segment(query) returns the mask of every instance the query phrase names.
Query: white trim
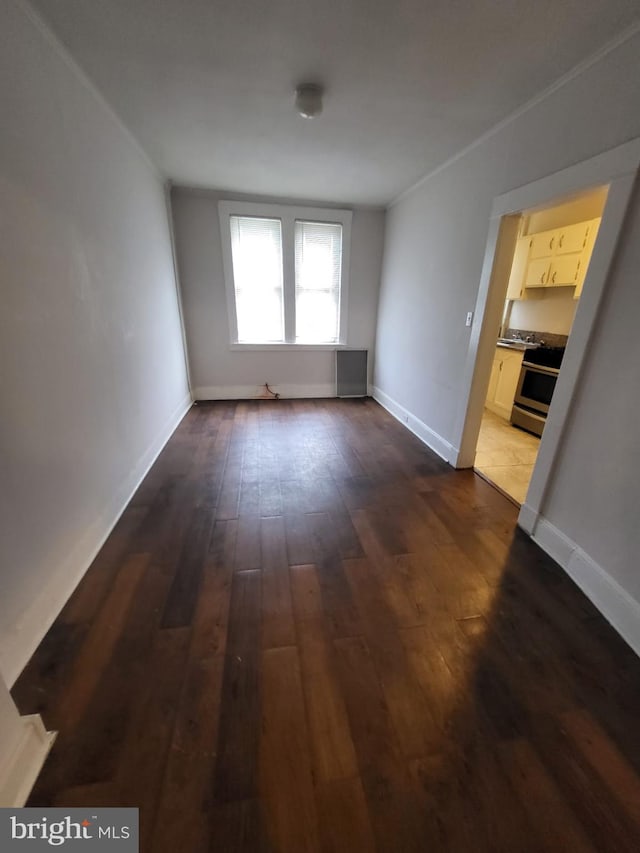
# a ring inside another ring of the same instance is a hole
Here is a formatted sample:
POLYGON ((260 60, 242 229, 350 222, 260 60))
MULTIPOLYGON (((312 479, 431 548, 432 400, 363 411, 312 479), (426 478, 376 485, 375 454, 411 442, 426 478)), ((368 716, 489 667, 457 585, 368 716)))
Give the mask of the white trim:
POLYGON ((640 160, 640 137, 636 137, 620 145, 559 171, 543 177, 535 181, 502 194, 494 199, 491 212, 491 218, 498 218, 508 214, 549 204, 550 200, 580 193, 586 190, 607 184, 619 178, 633 174, 637 171, 640 160))
POLYGON ((518 223, 515 217, 494 217, 489 220, 489 229, 474 314, 474 319, 470 334, 462 384, 453 431, 453 439, 460 450, 454 464, 458 468, 473 467, 476 447, 496 344, 496 330, 499 326, 504 304, 507 283, 518 231, 518 223))
POLYGON ((36 11, 24 0, 15 0, 16 4, 33 24, 75 76, 101 105, 136 149, 155 176, 163 183, 165 176, 149 155, 138 139, 127 126, 104 96, 66 48, 36 11))
POLYGON ((640 604, 608 574, 608 572, 574 542, 545 518, 540 518, 533 533, 533 540, 562 567, 632 649, 640 656, 640 604))
MULTIPOLYGON (((199 386, 194 389, 195 401, 236 400, 253 400, 270 399, 264 396, 264 385, 244 385, 199 386)), ((327 398, 336 397, 336 383, 300 384, 283 384, 269 385, 269 387, 282 398, 327 398)))
POLYGON ((507 285, 504 262, 514 247, 516 236, 512 214, 539 205, 543 200, 552 203, 561 197, 593 186, 609 184, 607 200, 588 269, 584 288, 577 309, 568 346, 541 442, 526 499, 530 511, 538 515, 543 507, 547 488, 560 446, 591 335, 596 326, 599 307, 634 184, 636 172, 640 163, 640 137, 569 168, 498 197, 494 200, 475 310, 476 321, 470 338, 453 438, 460 448, 455 467, 472 467, 495 342, 495 330, 498 326, 507 285))
POLYGON ((287 351, 294 352, 305 351, 325 351, 346 350, 351 348, 346 345, 340 344, 307 344, 285 343, 276 343, 272 344, 266 343, 258 344, 236 343, 234 344, 229 344, 229 351, 287 351))
POLYGON ((99 517, 86 531, 61 565, 52 567, 48 582, 11 632, 2 637, 0 664, 6 683, 12 685, 36 649, 91 564, 130 501, 133 495, 178 425, 192 405, 191 394, 185 396, 162 427, 157 436, 107 504, 99 517))
POLYGON ((372 386, 372 396, 376 401, 440 457, 448 463, 453 464, 452 460, 457 457, 458 450, 451 444, 408 410, 376 386, 372 386))
MULTIPOLYGON (((611 182, 603 215, 587 272, 568 343, 541 441, 538 455, 529 486, 526 500, 537 512, 542 513, 553 469, 559 454, 592 336, 597 326, 598 314, 620 234, 635 182, 635 171, 616 178, 611 182)), ((637 157, 636 170, 640 164, 640 143, 636 147, 637 157)))
POLYGON ((348 297, 350 278, 350 256, 352 210, 257 202, 221 200, 218 204, 230 347, 235 348, 285 346, 295 348, 312 346, 295 342, 295 277, 294 254, 294 230, 296 220, 305 219, 318 222, 338 224, 342 226, 342 245, 339 317, 339 340, 323 345, 330 349, 346 345, 348 328, 348 297), (238 343, 231 237, 228 218, 233 215, 240 216, 259 216, 281 220, 282 233, 284 333, 286 340, 273 345, 266 343, 238 343))
POLYGON ((0 769, 0 807, 17 808, 23 807, 27 799, 57 734, 46 730, 39 715, 29 715, 20 718, 18 724, 20 735, 15 748, 6 766, 0 769))
POLYGON ((437 166, 395 197, 388 205, 387 210, 396 205, 412 194, 433 177, 446 169, 454 163, 494 136, 518 118, 533 108, 607 56, 637 34, 640 30, 640 22, 636 22, 611 40, 589 57, 583 60, 549 86, 513 111, 505 118, 475 139, 468 145, 437 166))

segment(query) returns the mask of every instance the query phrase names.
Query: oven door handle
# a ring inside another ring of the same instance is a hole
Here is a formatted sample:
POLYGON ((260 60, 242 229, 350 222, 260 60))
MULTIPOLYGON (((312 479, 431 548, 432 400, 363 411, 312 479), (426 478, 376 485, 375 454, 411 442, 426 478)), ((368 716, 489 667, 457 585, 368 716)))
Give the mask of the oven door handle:
POLYGON ((558 376, 560 371, 556 368, 548 367, 524 361, 522 363, 522 368, 529 370, 535 371, 549 375, 558 376))

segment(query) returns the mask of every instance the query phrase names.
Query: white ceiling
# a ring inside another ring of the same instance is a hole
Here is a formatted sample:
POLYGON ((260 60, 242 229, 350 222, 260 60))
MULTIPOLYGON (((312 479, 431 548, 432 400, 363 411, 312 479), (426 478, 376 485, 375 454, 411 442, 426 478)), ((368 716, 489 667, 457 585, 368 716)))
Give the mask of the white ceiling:
POLYGON ((47 0, 31 0, 34 7, 63 42, 165 175, 178 183, 261 194, 369 204, 386 203, 637 20, 640 15, 640 0, 324 0, 47 0), (321 80, 327 87, 324 114, 311 122, 296 116, 293 107, 294 84, 308 80, 321 80))

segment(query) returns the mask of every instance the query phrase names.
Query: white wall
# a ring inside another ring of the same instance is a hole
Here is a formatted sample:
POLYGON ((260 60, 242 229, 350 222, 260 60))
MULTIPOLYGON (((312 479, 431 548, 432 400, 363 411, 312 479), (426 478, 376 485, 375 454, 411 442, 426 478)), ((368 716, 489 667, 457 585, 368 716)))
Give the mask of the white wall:
POLYGON ((607 197, 607 187, 599 187, 563 203, 526 212, 527 216, 524 234, 530 234, 562 227, 601 217, 607 197))
POLYGON ((3 0, 0 6, 0 208, 1 231, 0 394, 3 415, 0 424, 0 667, 7 682, 12 683, 81 576, 145 470, 189 403, 166 208, 161 180, 129 136, 53 40, 17 1, 3 0))
POLYGON ((539 332, 550 332, 556 334, 569 335, 577 306, 577 302, 573 297, 574 288, 548 288, 542 292, 541 297, 523 300, 517 300, 513 302, 509 323, 510 328, 539 332))
MULTIPOLYGON (((197 399, 255 396, 265 381, 287 396, 328 396, 335 393, 335 355, 333 351, 239 351, 229 349, 229 331, 222 257, 218 205, 220 199, 245 200, 246 196, 221 192, 174 188, 172 192, 173 218, 192 384, 197 399)), ((373 363, 377 304, 384 233, 384 211, 354 208, 351 232, 352 237, 348 316, 348 346, 368 348, 370 371, 373 363)), ((287 203, 286 199, 255 198, 251 200, 287 203)), ((328 207, 313 201, 304 201, 307 206, 328 207)))
MULTIPOLYGON (((496 196, 581 161, 640 135, 640 37, 638 33, 420 184, 388 211, 379 311, 375 385, 423 424, 422 434, 434 431, 443 445, 454 440, 455 411, 461 403, 464 364, 470 331, 464 326, 465 313, 475 307, 492 202, 496 196)), ((640 341, 636 326, 640 310, 640 199, 636 193, 632 214, 623 235, 617 264, 610 274, 607 297, 590 350, 581 388, 560 463, 542 514, 638 603, 640 599, 640 579, 637 556, 640 548, 640 529, 635 518, 640 501, 640 446, 638 437, 640 341)))
POLYGON ((640 315, 640 291, 638 275, 640 268, 640 188, 636 185, 635 200, 625 225, 619 250, 600 312, 598 328, 590 346, 568 429, 560 452, 544 515, 572 541, 577 543, 599 565, 605 568, 636 601, 640 603, 640 526, 638 522, 640 503, 640 431, 637 426, 640 413, 640 342, 638 332, 638 319, 640 315))

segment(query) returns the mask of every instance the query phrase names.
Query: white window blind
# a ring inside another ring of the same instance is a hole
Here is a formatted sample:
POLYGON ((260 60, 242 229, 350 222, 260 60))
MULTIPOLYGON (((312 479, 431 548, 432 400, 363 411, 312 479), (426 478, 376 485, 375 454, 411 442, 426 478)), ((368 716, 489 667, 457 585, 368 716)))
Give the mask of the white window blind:
POLYGON ((342 254, 342 225, 333 223, 303 221, 295 220, 295 337, 297 343, 333 343, 339 341, 340 329, 340 301, 342 254))
POLYGON ((282 236, 281 220, 276 219, 242 216, 230 216, 230 224, 238 342, 269 343, 284 341, 283 289, 282 236))

